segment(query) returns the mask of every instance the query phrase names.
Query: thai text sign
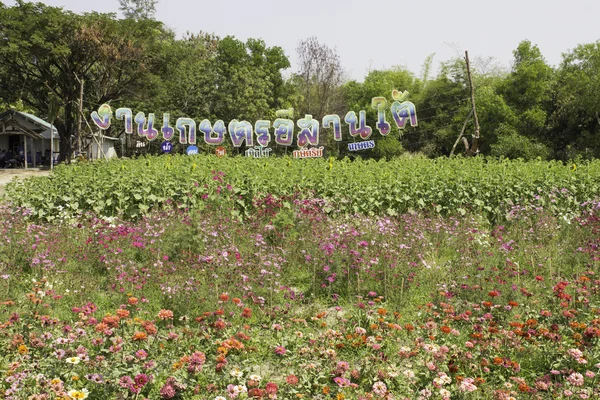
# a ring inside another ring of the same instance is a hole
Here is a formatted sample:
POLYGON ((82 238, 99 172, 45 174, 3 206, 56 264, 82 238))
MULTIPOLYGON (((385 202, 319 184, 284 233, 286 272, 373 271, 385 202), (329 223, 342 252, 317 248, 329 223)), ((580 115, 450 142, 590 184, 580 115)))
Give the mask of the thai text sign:
MULTIPOLYGON (((203 119, 198 125, 193 118, 178 118, 172 128, 169 113, 163 114, 162 125, 159 130, 155 115, 151 113, 146 117, 144 112, 133 113, 130 108, 118 108, 114 114, 116 119, 124 121, 125 133, 133 134, 135 121, 137 134, 151 141, 157 139, 161 133, 164 141, 170 141, 177 135, 180 143, 194 145, 198 142, 198 134, 206 144, 218 146, 223 145, 227 134, 233 146, 238 148, 244 145, 252 150, 245 155, 252 157, 264 157, 269 155, 262 149, 273 143, 282 146, 290 146, 294 144, 301 148, 298 153, 294 152, 294 157, 315 157, 322 156, 322 148, 310 149, 310 153, 302 152, 306 146, 319 146, 321 128, 332 128, 334 141, 342 141, 342 118, 333 114, 324 116, 320 122, 309 114, 293 123, 293 109, 276 111, 277 118, 272 122, 268 120, 258 120, 253 125, 247 121, 230 120, 227 127, 222 119, 212 123, 207 119, 203 119)), ((393 121, 399 129, 404 129, 408 123, 414 127, 418 124, 415 104, 407 100, 408 92, 399 92, 395 90, 392 93, 393 102, 389 108, 393 121)), ((344 116, 343 122, 347 124, 349 136, 367 141, 372 135, 374 129, 366 123, 366 111, 362 110, 357 113, 351 110, 344 116)), ((377 121, 374 128, 385 137, 391 132, 391 126, 387 119, 388 101, 383 97, 374 97, 371 102, 371 107, 377 111, 377 121)), ((111 126, 113 112, 109 104, 103 104, 98 111, 91 112, 91 118, 98 128, 105 130, 111 126)), ((355 145, 348 149, 356 150, 374 147, 374 142, 364 146, 355 145)))

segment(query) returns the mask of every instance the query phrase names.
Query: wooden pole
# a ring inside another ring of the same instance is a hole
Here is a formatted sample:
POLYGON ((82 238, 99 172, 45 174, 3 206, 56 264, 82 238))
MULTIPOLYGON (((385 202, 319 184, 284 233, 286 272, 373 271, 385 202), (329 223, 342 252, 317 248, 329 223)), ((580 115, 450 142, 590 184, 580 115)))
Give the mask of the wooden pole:
POLYGON ((26 169, 28 168, 27 153, 28 148, 27 143, 27 137, 28 136, 24 135, 24 168, 26 169))
POLYGON ((83 97, 84 81, 82 78, 80 81, 80 88, 79 107, 78 128, 77 134, 78 146, 78 155, 81 155, 81 136, 82 126, 83 104, 83 97))
POLYGON ((53 170, 54 158, 54 148, 53 125, 53 121, 51 122, 50 135, 50 168, 51 172, 53 170))
POLYGON ((475 132, 473 136, 473 140, 470 151, 469 150, 470 155, 475 155, 479 152, 478 147, 479 146, 480 130, 476 109, 474 87, 472 82, 472 78, 470 70, 470 66, 468 54, 468 51, 465 51, 465 58, 466 64, 469 83, 470 87, 472 108, 475 125, 475 132))
POLYGON ((35 140, 36 139, 32 138, 32 149, 31 154, 32 152, 32 157, 33 167, 36 168, 37 166, 36 153, 37 155, 36 150, 35 140))

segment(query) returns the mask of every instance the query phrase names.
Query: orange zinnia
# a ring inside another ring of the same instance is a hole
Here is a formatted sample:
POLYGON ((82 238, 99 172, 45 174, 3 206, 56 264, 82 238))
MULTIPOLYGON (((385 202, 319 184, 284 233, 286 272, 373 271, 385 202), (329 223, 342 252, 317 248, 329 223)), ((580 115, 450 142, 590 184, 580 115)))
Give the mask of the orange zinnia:
POLYGON ((163 309, 159 311, 157 315, 159 319, 164 320, 169 319, 173 319, 174 314, 173 313, 171 310, 167 310, 163 309))
POLYGON ((143 341, 147 340, 148 336, 145 332, 139 332, 139 331, 134 333, 133 338, 134 341, 143 341))
POLYGON ((110 327, 113 328, 117 328, 119 325, 120 319, 118 316, 106 315, 102 320, 102 322, 106 324, 110 327))

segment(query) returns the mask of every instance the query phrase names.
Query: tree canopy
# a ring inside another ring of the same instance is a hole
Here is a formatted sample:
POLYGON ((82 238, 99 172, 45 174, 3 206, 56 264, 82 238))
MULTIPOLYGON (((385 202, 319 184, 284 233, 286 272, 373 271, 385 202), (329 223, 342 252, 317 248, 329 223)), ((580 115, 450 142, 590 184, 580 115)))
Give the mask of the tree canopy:
MULTIPOLYGON (((467 138, 474 132, 464 59, 459 58, 443 61, 438 71, 432 71, 433 54, 425 59, 419 76, 401 67, 370 71, 362 81, 346 80, 342 61, 335 49, 313 37, 300 41, 297 49, 299 62, 294 71, 284 72, 292 66, 283 48, 269 45, 257 37, 243 41, 231 36, 221 37, 205 32, 188 33, 180 38, 154 18, 157 0, 119 0, 122 19, 113 14, 88 13, 78 14, 55 7, 18 0, 14 6, 0 5, 0 101, 3 105, 31 111, 55 123, 61 139, 61 160, 70 160, 73 140, 77 133, 79 91, 84 84, 84 117, 104 103, 116 103, 142 111, 214 121, 275 119, 277 110, 293 108, 298 119, 308 113, 318 120, 329 113, 344 116, 346 112, 365 110, 367 125, 376 127, 378 115, 371 102, 373 98, 383 96, 391 103, 391 90, 407 91, 418 112, 418 126, 398 130, 393 123, 389 136, 377 136, 378 146, 360 153, 361 157, 390 158, 406 152, 419 152, 429 157, 448 156, 463 128, 467 138), (57 105, 55 113, 50 105, 57 105)), ((549 66, 538 47, 525 39, 515 48, 512 68, 508 71, 498 70, 489 59, 480 58, 472 67, 481 134, 480 149, 482 154, 503 157, 568 159, 599 156, 600 110, 600 42, 582 44, 564 53, 562 62, 556 67, 549 66)), ((335 142, 327 129, 320 142, 328 146, 331 156, 355 156, 345 150, 345 143, 335 142)), ((115 136, 123 133, 117 129, 109 133, 115 136)))

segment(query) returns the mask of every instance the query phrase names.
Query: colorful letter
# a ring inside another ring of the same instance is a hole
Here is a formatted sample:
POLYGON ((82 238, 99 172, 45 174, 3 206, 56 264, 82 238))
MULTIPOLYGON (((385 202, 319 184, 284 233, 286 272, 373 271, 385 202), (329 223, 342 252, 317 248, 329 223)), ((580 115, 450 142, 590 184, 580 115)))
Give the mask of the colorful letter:
POLYGON ((387 100, 383 97, 374 97, 372 100, 372 108, 377 110, 378 117, 378 121, 376 127, 379 131, 381 135, 385 136, 389 134, 390 130, 390 125, 386 120, 386 115, 385 111, 387 107, 387 100))
POLYGON ((176 127, 179 132, 180 136, 179 140, 181 144, 196 144, 196 124, 194 120, 190 118, 178 118, 176 122, 176 127), (187 132, 189 137, 189 141, 186 135, 186 125, 187 125, 187 132))
POLYGON ((169 141, 173 138, 174 134, 174 130, 170 125, 170 114, 168 113, 164 113, 163 116, 163 126, 161 129, 161 131, 163 135, 164 140, 169 141))
POLYGON ((278 118, 274 121, 273 126, 275 130, 275 140, 276 144, 281 145, 288 146, 292 144, 293 140, 293 135, 294 125, 293 121, 289 119, 278 118))
POLYGON ((408 118, 410 118, 411 126, 416 127, 418 124, 415 105, 409 101, 405 101, 401 103, 395 100, 391 107, 392 115, 399 129, 404 129, 408 118))
POLYGON ((370 126, 366 125, 366 113, 363 109, 359 113, 359 118, 357 122, 356 112, 350 110, 346 115, 344 120, 349 126, 351 136, 360 135, 362 139, 366 139, 370 137, 372 133, 372 130, 370 126), (358 122, 358 127, 356 126, 358 122))
POLYGON ((247 147, 254 147, 253 138, 253 130, 252 126, 249 122, 245 121, 239 121, 235 119, 229 122, 228 126, 228 130, 234 147, 240 147, 245 140, 247 147))
POLYGON ((133 132, 133 119, 132 110, 128 108, 118 108, 115 113, 116 118, 120 120, 124 119, 125 128, 125 132, 128 134, 132 134, 133 132))
POLYGON ((206 144, 213 145, 217 145, 222 144, 224 140, 225 126, 223 121, 221 120, 216 121, 214 127, 212 127, 211 122, 207 119, 205 119, 200 122, 199 129, 204 135, 204 140, 206 144), (213 138, 212 134, 216 134, 217 136, 213 138))
POLYGON ((269 144, 271 140, 271 136, 269 132, 270 125, 271 125, 270 121, 266 120, 258 120, 255 124, 255 132, 257 137, 257 141, 259 145, 265 147, 269 144))
POLYGON ((330 114, 332 115, 328 115, 324 116, 322 121, 323 127, 329 128, 332 124, 333 125, 334 135, 334 140, 337 141, 341 141, 342 139, 341 123, 340 118, 338 115, 330 114))
POLYGON ((309 144, 314 145, 318 145, 319 141, 319 122, 311 117, 313 116, 306 114, 305 118, 297 120, 297 125, 301 130, 298 134, 298 146, 303 147, 309 144))
POLYGON ((147 126, 146 130, 144 127, 146 124, 146 118, 144 112, 139 112, 135 117, 135 121, 138 127, 137 131, 139 136, 143 136, 147 137, 147 139, 151 141, 155 139, 158 135, 158 130, 153 127, 155 115, 152 113, 148 114, 147 126))
POLYGON ((111 124, 112 115, 112 111, 110 105, 104 104, 98 108, 98 112, 95 111, 91 113, 91 117, 93 121, 101 130, 105 130, 109 128, 111 124))

